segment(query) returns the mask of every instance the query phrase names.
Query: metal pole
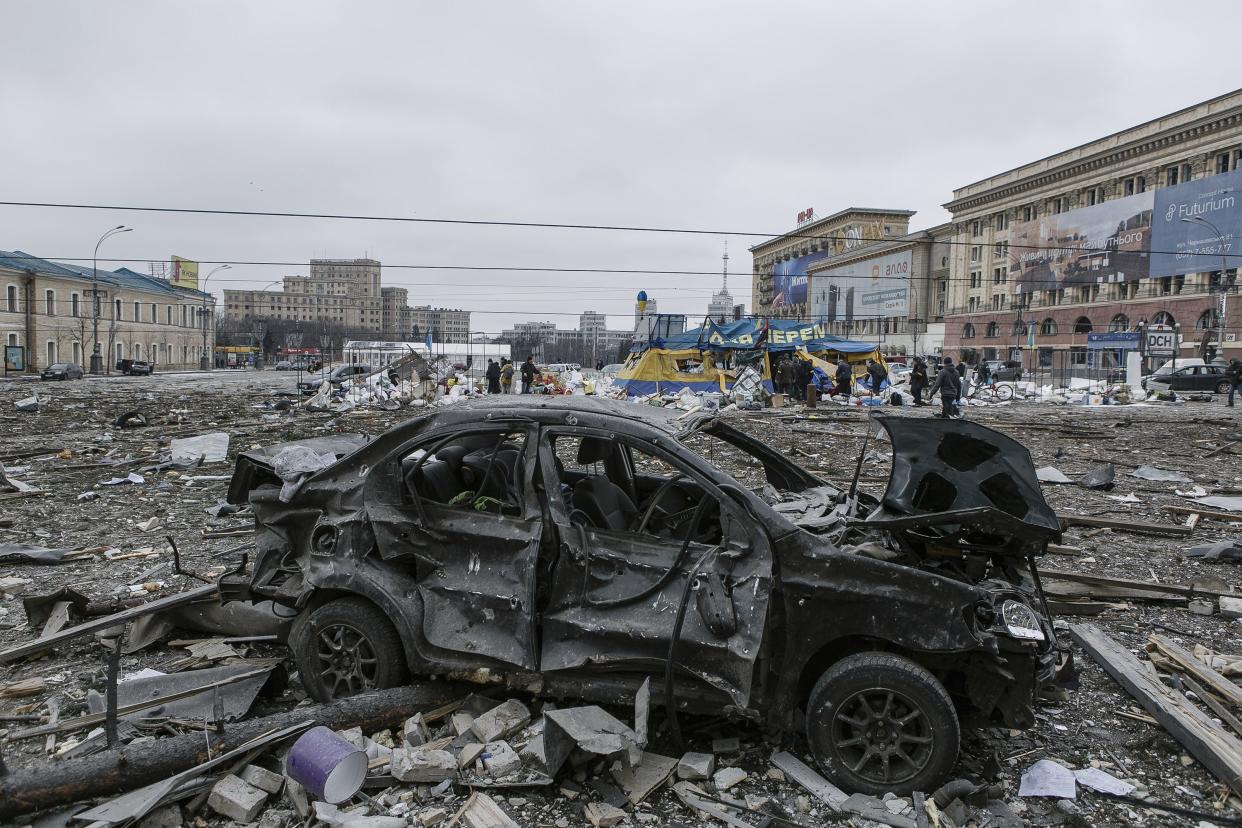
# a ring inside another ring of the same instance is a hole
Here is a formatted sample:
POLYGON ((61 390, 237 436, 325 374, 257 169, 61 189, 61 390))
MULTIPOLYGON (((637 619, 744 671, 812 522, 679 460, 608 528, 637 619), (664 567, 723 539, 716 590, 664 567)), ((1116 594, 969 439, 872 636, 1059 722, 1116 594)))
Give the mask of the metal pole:
POLYGON ((1224 354, 1224 342, 1225 320, 1227 305, 1226 275, 1227 265, 1227 258, 1225 254, 1225 236, 1212 222, 1200 216, 1181 218, 1184 222, 1201 224, 1211 229, 1217 235, 1220 245, 1222 266, 1219 285, 1220 296, 1218 306, 1216 356, 1223 360, 1224 354))
POLYGON ((122 224, 103 233, 95 246, 92 259, 92 292, 93 314, 93 345, 90 363, 90 374, 95 375, 102 374, 102 357, 99 340, 99 327, 100 303, 98 289, 97 254, 102 242, 113 235, 124 232, 129 232, 133 228, 127 228, 122 224))
MULTIPOLYGON (((202 352, 200 356, 200 371, 210 371, 214 366, 214 359, 209 359, 207 341, 208 326, 214 315, 208 308, 208 299, 210 295, 206 290, 207 282, 218 270, 231 269, 231 265, 220 265, 208 273, 199 287, 203 294, 202 327, 202 352)), ((214 296, 212 304, 214 308, 214 296)))

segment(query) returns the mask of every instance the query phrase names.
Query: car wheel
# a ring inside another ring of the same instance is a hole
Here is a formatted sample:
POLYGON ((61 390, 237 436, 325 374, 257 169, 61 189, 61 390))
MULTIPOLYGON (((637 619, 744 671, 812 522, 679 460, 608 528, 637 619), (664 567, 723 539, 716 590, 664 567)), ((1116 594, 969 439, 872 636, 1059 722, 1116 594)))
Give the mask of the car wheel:
POLYGON ((844 789, 878 796, 890 791, 902 795, 917 790, 934 791, 950 772, 958 755, 960 735, 957 715, 947 691, 929 671, 905 657, 872 651, 846 657, 830 667, 816 683, 809 697, 806 719, 807 739, 820 768, 844 789))
POLYGON ((1224 381, 1217 384, 1215 389, 1216 393, 1221 394, 1226 394, 1229 392, 1231 385, 1228 381, 1224 381))
POLYGON ((351 597, 331 601, 300 617, 291 631, 290 642, 298 667, 301 680, 310 696, 319 702, 327 702, 366 691, 400 686, 406 679, 405 657, 400 636, 388 617, 375 605, 363 598, 351 597))

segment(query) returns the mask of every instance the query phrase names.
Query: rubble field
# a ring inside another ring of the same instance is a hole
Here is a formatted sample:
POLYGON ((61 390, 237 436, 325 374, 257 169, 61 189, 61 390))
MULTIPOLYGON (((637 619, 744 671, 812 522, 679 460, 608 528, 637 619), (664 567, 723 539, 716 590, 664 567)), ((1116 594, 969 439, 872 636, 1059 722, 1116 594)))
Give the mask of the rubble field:
MULTIPOLYGON (((571 699, 550 704, 485 685, 437 688, 453 697, 374 732, 343 728, 345 740, 365 752, 371 775, 361 792, 335 804, 317 802, 285 775, 284 755, 305 726, 284 739, 244 752, 212 769, 199 792, 144 812, 144 825, 572 826, 783 825, 1227 825, 1242 820, 1242 800, 1221 779, 1082 646, 1098 630, 1138 659, 1146 676, 1164 684, 1231 733, 1242 713, 1242 548, 1242 463, 1242 415, 1218 402, 1166 406, 1054 406, 1021 402, 967 408, 968 418, 1008 434, 1030 448, 1048 502, 1069 527, 1039 563, 1059 632, 1071 645, 1080 685, 1046 698, 1030 731, 965 729, 955 777, 970 781, 920 803, 908 797, 834 799, 820 784, 804 744, 770 745, 756 727, 720 718, 682 716, 690 754, 675 748, 661 711, 573 708, 571 699), (554 734, 577 749, 551 777, 532 769, 530 755, 550 748, 554 734), (613 727, 609 751, 574 733, 577 726, 595 737, 613 727), (1184 666, 1179 651, 1214 676, 1184 666), (1124 802, 1097 792, 1097 787, 1125 794, 1124 802)), ((112 611, 206 587, 239 564, 252 548, 250 513, 222 506, 237 453, 273 443, 344 433, 378 434, 420 411, 361 406, 345 412, 300 410, 293 375, 221 372, 52 383, 0 381, 0 459, 8 482, 0 478, 0 650, 17 647, 112 611), (38 410, 22 412, 15 404, 38 390, 38 410)), ((169 692, 169 675, 206 669, 222 671, 218 692, 144 718, 122 717, 117 739, 151 747, 196 732, 207 742, 252 720, 312 709, 273 621, 188 622, 176 620, 131 627, 117 669, 121 676, 169 692)), ((64 763, 106 748, 99 722, 32 737, 21 732, 100 712, 109 670, 106 629, 0 665, 0 756, 8 776, 55 756, 64 763)), ((791 407, 721 414, 831 483, 848 486, 861 453, 860 489, 880 496, 890 467, 888 446, 871 417, 929 417, 936 408, 791 407)), ((4 824, 87 825, 72 810, 53 817, 0 815, 4 824)), ((764 485, 759 468, 730 468, 721 466, 753 489, 764 485)), ((93 824, 127 824, 122 809, 93 824)), ((143 692, 135 686, 116 703, 132 704, 143 692)), ((78 810, 115 798, 109 793, 74 807, 78 810)))

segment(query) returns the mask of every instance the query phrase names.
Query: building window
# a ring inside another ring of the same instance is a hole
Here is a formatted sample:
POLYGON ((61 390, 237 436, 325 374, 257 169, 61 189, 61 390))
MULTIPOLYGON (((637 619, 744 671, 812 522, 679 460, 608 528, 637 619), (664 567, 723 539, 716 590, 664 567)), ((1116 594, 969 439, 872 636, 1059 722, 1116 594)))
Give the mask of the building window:
POLYGON ((1036 209, 1034 205, 1027 205, 1023 207, 1023 218, 1024 222, 1029 222, 1035 219, 1037 214, 1036 209))
POLYGON ((47 365, 49 366, 57 362, 57 347, 56 342, 50 340, 46 342, 46 351, 47 365))
POLYGON ((970 280, 969 285, 971 289, 973 289, 981 287, 982 283, 981 271, 976 270, 970 272, 969 276, 970 280))
POLYGON ((1195 326, 1197 330, 1210 330, 1216 328, 1218 324, 1219 316, 1218 312, 1214 309, 1205 310, 1199 317, 1195 326))
POLYGON ((1137 193, 1145 192, 1146 188, 1146 181, 1144 176, 1137 176, 1135 180, 1135 188, 1137 193))
POLYGON ((1154 315, 1151 321, 1151 325, 1161 325, 1171 327, 1175 325, 1175 319, 1168 311, 1161 311, 1154 315))
POLYGON ((18 291, 16 285, 8 285, 6 291, 6 308, 8 312, 14 313, 18 312, 18 291))
POLYGON ((78 293, 73 293, 71 296, 71 310, 72 316, 76 317, 80 316, 80 297, 78 293))
POLYGON ((1068 198, 1064 196, 1061 196, 1053 199, 1052 210, 1053 214, 1059 214, 1066 211, 1068 208, 1068 198))
POLYGON ((1007 212, 999 212, 995 214, 993 225, 996 230, 1007 230, 1009 226, 1009 217, 1007 212))
POLYGON ((1018 318, 1014 323, 1011 331, 1014 336, 1024 336, 1027 332, 1027 326, 1025 322, 1018 318))
POLYGON ((1129 328, 1129 318, 1124 314, 1117 314, 1110 320, 1109 327, 1109 332, 1126 332, 1129 328))
POLYGON ((994 338, 999 336, 999 324, 994 321, 987 324, 985 336, 989 338, 994 338))
POLYGON ((82 347, 81 343, 75 341, 72 345, 72 357, 75 364, 81 365, 82 361, 82 347))
POLYGON ((120 299, 116 299, 114 302, 114 319, 119 321, 122 320, 122 303, 120 299))
POLYGON ((971 233, 972 237, 979 237, 982 235, 983 225, 982 221, 978 220, 974 220, 971 225, 971 233))
POLYGON ((56 315, 55 306, 55 294, 54 290, 47 290, 45 293, 45 314, 48 316, 52 316, 56 315))
POLYGON ((1174 166, 1168 168, 1166 171, 1166 186, 1176 186, 1179 182, 1179 172, 1178 167, 1174 166))
POLYGON ((1005 271, 1005 267, 995 267, 993 270, 993 285, 999 285, 1006 281, 1005 271))
POLYGON ((1215 169, 1216 175, 1230 171, 1230 153, 1228 152, 1217 154, 1216 159, 1216 165, 1215 169))
POLYGON ((1192 165, 1188 163, 1181 164, 1181 179, 1183 183, 1191 181, 1193 177, 1193 172, 1192 165))
POLYGON ((1007 259, 1009 250, 1009 241, 995 243, 993 250, 993 258, 998 259, 1007 259))
POLYGON ((976 245, 971 247, 970 254, 970 262, 975 263, 980 262, 982 258, 982 246, 976 245))
POLYGON ((975 329, 972 323, 967 323, 963 325, 962 332, 962 339, 973 339, 975 336, 975 329))
POLYGON ((1089 318, 1085 316, 1082 316, 1077 319, 1074 326, 1074 334, 1086 334, 1092 332, 1092 324, 1089 318))
POLYGON ((1057 323, 1053 318, 1049 317, 1044 319, 1041 323, 1040 328, 1041 335, 1046 336, 1053 336, 1057 335, 1058 331, 1057 323))
POLYGON ((968 301, 968 312, 973 313, 977 311, 979 302, 978 297, 970 297, 968 301))
POLYGON ((133 304, 133 314, 132 321, 137 322, 141 321, 140 303, 136 301, 133 304))
POLYGON ((1135 192, 1135 178, 1130 178, 1123 181, 1123 196, 1132 196, 1135 192))
POLYGON ((1101 203, 1105 200, 1104 187, 1092 187, 1087 192, 1087 198, 1086 196, 1087 205, 1089 206, 1101 203))

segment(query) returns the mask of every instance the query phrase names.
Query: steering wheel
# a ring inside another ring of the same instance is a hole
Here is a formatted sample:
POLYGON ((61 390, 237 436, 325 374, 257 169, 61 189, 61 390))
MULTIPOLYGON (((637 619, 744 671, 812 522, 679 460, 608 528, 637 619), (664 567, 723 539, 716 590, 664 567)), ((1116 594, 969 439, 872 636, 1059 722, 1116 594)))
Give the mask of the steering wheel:
POLYGON ((650 499, 639 524, 635 531, 642 534, 648 523, 653 516, 656 508, 661 500, 671 489, 680 480, 689 476, 684 473, 678 473, 663 482, 650 499))

